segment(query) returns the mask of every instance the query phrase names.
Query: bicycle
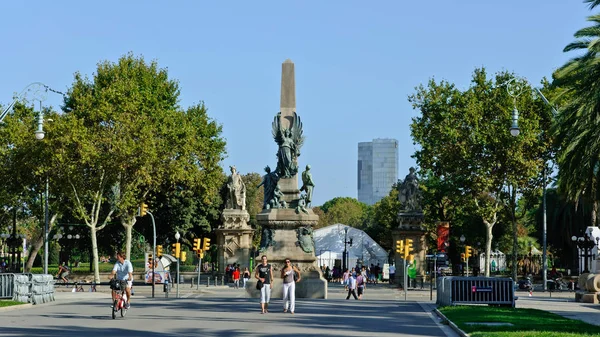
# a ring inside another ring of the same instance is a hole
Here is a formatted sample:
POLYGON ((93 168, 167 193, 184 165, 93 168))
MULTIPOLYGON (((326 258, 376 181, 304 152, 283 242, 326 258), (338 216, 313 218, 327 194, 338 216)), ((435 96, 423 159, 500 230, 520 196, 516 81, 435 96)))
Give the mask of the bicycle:
POLYGON ((115 294, 112 307, 111 306, 112 312, 112 319, 115 319, 118 311, 120 311, 121 317, 125 317, 127 313, 127 306, 126 287, 126 283, 118 281, 113 279, 111 282, 111 288, 113 293, 115 294))
POLYGON ((57 288, 61 286, 62 284, 64 287, 68 287, 69 279, 66 277, 64 277, 64 280, 60 275, 56 275, 58 276, 55 276, 55 287, 57 288))

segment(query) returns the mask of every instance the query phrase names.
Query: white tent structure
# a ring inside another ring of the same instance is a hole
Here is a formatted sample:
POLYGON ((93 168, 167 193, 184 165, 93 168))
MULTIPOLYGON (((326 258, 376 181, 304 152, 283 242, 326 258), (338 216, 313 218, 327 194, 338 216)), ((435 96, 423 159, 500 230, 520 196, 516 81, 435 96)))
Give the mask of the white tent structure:
POLYGON ((334 267, 337 259, 340 266, 343 259, 344 247, 344 241, 352 239, 352 246, 347 245, 348 259, 348 267, 356 266, 360 259, 363 265, 378 264, 383 267, 383 264, 388 263, 388 253, 368 235, 364 231, 342 224, 334 224, 314 231, 313 236, 315 244, 315 252, 319 266, 325 266, 334 267), (347 227, 347 238, 345 231, 347 227))

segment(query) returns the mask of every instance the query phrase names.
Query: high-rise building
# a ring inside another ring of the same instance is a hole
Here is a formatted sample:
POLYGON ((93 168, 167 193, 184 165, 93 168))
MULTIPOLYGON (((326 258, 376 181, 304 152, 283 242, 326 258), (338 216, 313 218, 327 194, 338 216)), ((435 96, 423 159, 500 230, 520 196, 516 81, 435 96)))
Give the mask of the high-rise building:
POLYGON ((398 181, 398 141, 394 139, 375 139, 371 142, 360 142, 358 145, 358 172, 357 176, 358 200, 369 205, 373 205, 384 197, 388 195, 391 190, 393 184, 398 181))

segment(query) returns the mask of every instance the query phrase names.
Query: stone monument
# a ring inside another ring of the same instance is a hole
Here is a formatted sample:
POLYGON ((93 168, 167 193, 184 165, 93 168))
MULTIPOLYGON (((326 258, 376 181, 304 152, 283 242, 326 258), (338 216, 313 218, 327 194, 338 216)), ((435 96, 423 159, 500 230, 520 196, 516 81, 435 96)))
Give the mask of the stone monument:
POLYGON ((242 271, 244 267, 249 267, 250 250, 254 231, 248 224, 250 217, 245 205, 246 187, 241 176, 237 171, 235 166, 230 166, 231 174, 228 178, 227 187, 226 206, 221 216, 222 223, 216 231, 217 251, 219 271, 223 272, 227 264, 240 264, 242 271))
MULTIPOLYGON (((417 282, 420 283, 420 281, 425 275, 427 261, 426 260, 427 242, 425 237, 426 231, 423 225, 424 217, 422 210, 422 197, 417 177, 416 178, 415 169, 411 167, 408 174, 403 181, 398 183, 399 200, 401 204, 401 208, 398 214, 399 227, 392 231, 392 247, 396 247, 396 240, 412 239, 414 251, 411 254, 415 256, 417 282)), ((405 270, 403 257, 398 254, 395 255, 396 275, 396 284, 402 284, 405 270)))
MULTIPOLYGON (((303 175, 303 195, 298 188, 298 158, 304 140, 302 122, 296 110, 294 64, 289 58, 282 65, 280 112, 276 114, 272 123, 272 134, 278 146, 276 169, 273 173, 268 165, 265 169, 266 173, 261 184, 264 188, 263 210, 256 217, 262 231, 262 237, 260 247, 260 255, 266 255, 273 268, 275 277, 272 298, 282 297, 282 281, 278 273, 283 268, 285 259, 289 258, 302 272, 302 280, 296 286, 296 298, 327 298, 327 283, 318 267, 315 253, 312 227, 318 223, 318 217, 310 207, 314 185, 309 164, 303 175)), ((259 297, 260 293, 255 288, 256 279, 252 270, 252 278, 247 290, 252 297, 259 297)))

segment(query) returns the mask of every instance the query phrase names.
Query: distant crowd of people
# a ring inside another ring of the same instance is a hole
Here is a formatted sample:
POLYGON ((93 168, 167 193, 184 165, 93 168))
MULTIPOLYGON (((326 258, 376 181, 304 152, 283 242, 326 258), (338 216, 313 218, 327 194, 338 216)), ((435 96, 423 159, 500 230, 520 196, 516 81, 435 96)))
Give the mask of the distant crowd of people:
POLYGON ((342 284, 347 284, 349 276, 353 273, 363 275, 366 284, 367 283, 375 284, 379 283, 381 274, 382 274, 382 269, 379 264, 375 265, 371 263, 370 267, 356 265, 353 269, 348 268, 342 272, 342 268, 336 266, 332 269, 328 266, 322 265, 321 269, 324 276, 328 282, 339 282, 342 284))

